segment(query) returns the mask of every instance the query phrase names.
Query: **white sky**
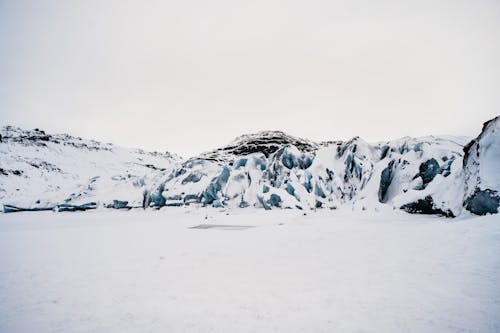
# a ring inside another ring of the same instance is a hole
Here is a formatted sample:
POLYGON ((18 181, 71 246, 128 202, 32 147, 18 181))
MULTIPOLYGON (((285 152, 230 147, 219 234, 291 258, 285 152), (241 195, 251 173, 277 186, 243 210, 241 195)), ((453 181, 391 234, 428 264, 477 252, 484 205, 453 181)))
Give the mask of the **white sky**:
POLYGON ((171 151, 186 156, 208 150, 226 143, 238 135, 268 129, 282 130, 290 134, 316 140, 346 139, 358 135, 369 141, 430 134, 477 135, 483 122, 500 114, 500 0, 336 1, 241 1, 236 0, 218 1, 185 0, 173 1, 92 1, 0 0, 0 123, 67 133, 128 146, 171 151))

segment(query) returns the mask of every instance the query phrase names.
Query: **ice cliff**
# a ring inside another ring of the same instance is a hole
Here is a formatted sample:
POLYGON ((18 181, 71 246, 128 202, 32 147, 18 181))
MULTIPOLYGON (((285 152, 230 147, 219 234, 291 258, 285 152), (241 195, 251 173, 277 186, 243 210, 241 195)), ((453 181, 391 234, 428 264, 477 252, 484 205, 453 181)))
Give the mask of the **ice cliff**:
POLYGON ((498 213, 498 208, 500 204, 500 117, 497 117, 484 124, 482 132, 476 139, 471 141, 464 149, 465 155, 463 160, 463 164, 465 175, 465 208, 475 214, 482 215, 489 213, 498 213))

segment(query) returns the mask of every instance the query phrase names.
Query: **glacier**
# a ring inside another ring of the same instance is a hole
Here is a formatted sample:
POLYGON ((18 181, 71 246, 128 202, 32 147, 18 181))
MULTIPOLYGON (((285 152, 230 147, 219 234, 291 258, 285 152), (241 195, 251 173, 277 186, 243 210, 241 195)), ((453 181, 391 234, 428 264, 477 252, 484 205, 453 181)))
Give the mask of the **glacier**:
POLYGON ((497 213, 500 205, 500 116, 486 122, 478 138, 444 136, 408 137, 385 142, 369 143, 358 137, 345 141, 316 142, 291 136, 279 131, 267 131, 240 136, 226 146, 186 159, 171 153, 146 152, 140 149, 130 149, 61 134, 52 135, 40 130, 25 130, 10 126, 1 128, 0 157, 0 200, 5 212, 52 209, 61 211, 100 208, 122 209, 143 208, 159 208, 171 206, 192 206, 226 208, 300 209, 307 210, 349 208, 355 210, 373 210, 400 209, 409 213, 430 214, 455 217, 468 212, 479 215, 497 213))

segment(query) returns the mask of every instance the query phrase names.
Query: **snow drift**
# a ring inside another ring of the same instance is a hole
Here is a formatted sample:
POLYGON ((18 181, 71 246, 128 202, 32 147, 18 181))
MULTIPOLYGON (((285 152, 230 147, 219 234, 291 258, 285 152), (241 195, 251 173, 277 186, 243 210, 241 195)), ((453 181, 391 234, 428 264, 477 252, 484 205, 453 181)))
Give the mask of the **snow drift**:
POLYGON ((240 208, 252 206, 267 209, 285 208, 298 209, 338 208, 347 206, 362 210, 390 207, 411 213, 434 214, 452 217, 459 215, 466 209, 475 214, 497 213, 500 200, 499 194, 500 144, 498 133, 500 121, 498 117, 486 123, 481 134, 472 142, 462 137, 433 136, 418 138, 405 138, 370 145, 359 137, 346 141, 315 142, 294 137, 278 131, 267 131, 239 137, 228 145, 186 160, 169 153, 151 153, 140 150, 127 149, 64 135, 48 135, 41 131, 26 131, 12 127, 3 127, 0 148, 0 202, 4 204, 4 211, 14 211, 20 207, 35 209, 79 210, 80 205, 92 203, 97 207, 115 208, 180 206, 189 205, 240 208))

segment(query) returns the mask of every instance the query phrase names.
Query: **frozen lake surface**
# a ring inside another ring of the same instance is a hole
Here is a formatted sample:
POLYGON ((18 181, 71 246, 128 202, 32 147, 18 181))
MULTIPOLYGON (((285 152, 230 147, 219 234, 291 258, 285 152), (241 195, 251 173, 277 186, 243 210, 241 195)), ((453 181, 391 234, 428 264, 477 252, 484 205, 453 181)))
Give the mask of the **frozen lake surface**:
POLYGON ((209 209, 172 208, 159 211, 100 211, 77 213, 55 213, 51 212, 0 214, 0 332, 357 332, 500 332, 500 216, 451 219, 410 215, 393 211, 383 213, 321 210, 303 215, 302 211, 283 210, 271 211, 244 209, 226 212, 209 209))

